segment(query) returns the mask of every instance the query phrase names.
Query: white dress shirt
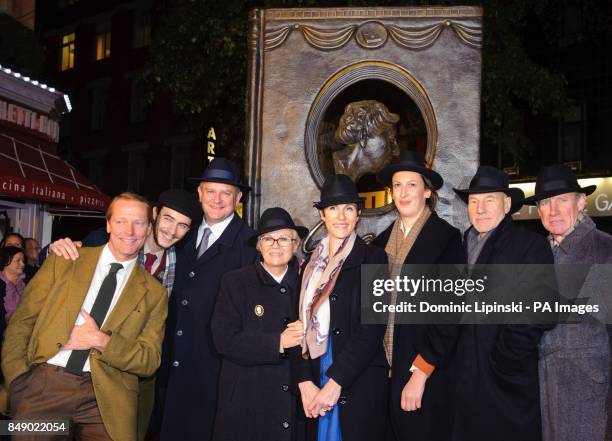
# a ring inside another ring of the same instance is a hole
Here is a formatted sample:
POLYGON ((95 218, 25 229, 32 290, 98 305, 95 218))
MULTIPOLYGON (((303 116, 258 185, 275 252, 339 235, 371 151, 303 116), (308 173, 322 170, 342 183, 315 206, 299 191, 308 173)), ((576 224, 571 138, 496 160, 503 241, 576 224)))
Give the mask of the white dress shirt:
MULTIPOLYGON (((109 272, 111 263, 119 263, 124 266, 116 273, 117 281, 117 285, 108 311, 103 322, 109 317, 112 312, 122 293, 124 287, 136 263, 137 257, 128 261, 118 262, 106 244, 102 251, 96 266, 91 283, 81 308, 88 313, 91 311, 103 281, 109 272)), ((73 350, 60 350, 57 354, 48 360, 47 363, 63 367, 65 367, 73 350)), ((79 312, 74 325, 80 325, 84 323, 84 319, 79 312)), ((90 362, 88 358, 82 371, 86 372, 90 372, 90 362)))
POLYGON ((235 215, 233 212, 230 216, 224 220, 209 227, 206 223, 205 218, 203 218, 202 222, 198 229, 198 232, 196 244, 196 251, 199 247, 199 245, 204 233, 204 228, 208 228, 212 231, 209 237, 207 249, 211 247, 214 242, 220 237, 235 215))

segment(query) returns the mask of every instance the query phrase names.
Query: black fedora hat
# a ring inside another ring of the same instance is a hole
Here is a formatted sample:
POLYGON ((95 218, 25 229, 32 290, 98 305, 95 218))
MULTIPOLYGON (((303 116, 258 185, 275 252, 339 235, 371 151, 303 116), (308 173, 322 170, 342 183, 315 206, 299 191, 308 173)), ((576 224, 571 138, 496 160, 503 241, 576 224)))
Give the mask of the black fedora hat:
POLYGON ((179 189, 170 189, 163 192, 159 195, 158 200, 152 205, 166 207, 176 211, 188 217, 192 220, 192 224, 199 223, 201 220, 203 213, 200 203, 196 195, 185 190, 179 189))
POLYGON ((405 150, 400 153, 399 162, 387 166, 380 171, 378 175, 379 181, 390 188, 392 179, 394 173, 401 171, 411 171, 416 172, 427 178, 432 184, 436 190, 440 189, 443 185, 444 182, 441 176, 426 165, 423 155, 419 151, 405 150))
POLYGON ((288 212, 282 208, 278 207, 273 207, 265 210, 261 217, 260 216, 259 227, 254 236, 249 239, 248 244, 254 247, 257 243, 258 237, 269 232, 284 229, 294 229, 302 240, 307 235, 309 230, 305 227, 296 225, 288 212))
POLYGON ((508 177, 503 171, 491 166, 480 166, 470 182, 468 189, 460 189, 452 188, 455 192, 463 201, 467 203, 469 194, 489 193, 496 192, 502 192, 511 198, 512 202, 510 214, 514 213, 520 209, 524 202, 524 194, 522 190, 517 188, 510 188, 509 185, 508 177))
POLYGON ((584 187, 580 186, 574 173, 564 164, 553 164, 542 169, 537 176, 534 195, 525 199, 525 204, 532 205, 541 200, 561 194, 574 192, 583 193, 588 196, 595 191, 597 185, 592 185, 584 187))
POLYGON ((214 182, 227 184, 236 186, 244 193, 249 191, 250 187, 241 183, 239 170, 235 163, 225 158, 217 157, 206 167, 200 177, 192 177, 188 178, 189 181, 194 183, 207 182, 214 182))
POLYGON ((313 204, 315 208, 320 209, 334 205, 354 203, 361 207, 362 201, 358 194, 357 188, 356 186, 349 176, 342 174, 337 174, 326 177, 320 193, 320 201, 313 204))

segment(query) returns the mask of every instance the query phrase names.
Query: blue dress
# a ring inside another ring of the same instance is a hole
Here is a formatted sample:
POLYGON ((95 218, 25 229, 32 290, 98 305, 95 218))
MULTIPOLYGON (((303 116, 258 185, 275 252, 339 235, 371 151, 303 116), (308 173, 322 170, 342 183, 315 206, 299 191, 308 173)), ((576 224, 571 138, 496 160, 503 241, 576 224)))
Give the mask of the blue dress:
MULTIPOLYGON (((325 416, 318 416, 318 432, 317 441, 342 441, 342 437, 340 423, 339 406, 336 404, 331 411, 326 413, 325 416)), ((333 363, 333 358, 332 341, 331 336, 328 339, 328 347, 326 352, 320 357, 320 386, 321 388, 327 383, 329 379, 326 374, 326 372, 333 363)))

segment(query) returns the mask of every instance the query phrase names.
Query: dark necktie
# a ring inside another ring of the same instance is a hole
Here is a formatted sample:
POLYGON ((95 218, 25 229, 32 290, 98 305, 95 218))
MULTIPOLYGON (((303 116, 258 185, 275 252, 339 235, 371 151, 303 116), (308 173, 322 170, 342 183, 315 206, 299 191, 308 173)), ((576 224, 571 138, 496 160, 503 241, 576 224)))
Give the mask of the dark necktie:
POLYGON ((210 228, 205 228, 203 234, 200 244, 198 248, 197 257, 198 259, 205 252, 208 247, 208 244, 210 236, 212 232, 210 228))
MULTIPOLYGON (((113 298, 117 284, 116 273, 124 267, 118 263, 111 263, 110 271, 103 281, 101 285, 91 310, 90 314, 96 323, 98 327, 101 327, 110 307, 111 302, 113 298)), ((90 350, 73 350, 66 365, 66 371, 79 375, 82 374, 83 368, 89 355, 90 350)))
POLYGON ((152 269, 153 265, 158 257, 155 254, 151 253, 146 253, 145 256, 145 261, 144 265, 145 269, 149 274, 153 274, 152 269))

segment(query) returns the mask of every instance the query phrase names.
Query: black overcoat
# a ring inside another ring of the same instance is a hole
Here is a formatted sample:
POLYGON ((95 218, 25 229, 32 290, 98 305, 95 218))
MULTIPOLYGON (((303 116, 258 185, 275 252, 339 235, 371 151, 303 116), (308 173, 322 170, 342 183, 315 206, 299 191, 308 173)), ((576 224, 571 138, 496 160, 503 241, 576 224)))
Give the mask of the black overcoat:
MULTIPOLYGON (((383 349, 384 325, 361 325, 361 264, 387 264, 387 255, 379 248, 368 245, 358 236, 352 250, 343 264, 330 298, 330 334, 332 339, 333 363, 326 372, 327 376, 334 379, 342 388, 338 403, 340 414, 340 422, 343 441, 368 441, 384 439, 387 421, 388 379, 388 365, 383 349)), ((296 387, 302 381, 311 381, 320 386, 320 359, 304 360, 299 350, 290 352, 291 357, 292 381, 296 387)), ((318 419, 306 419, 306 440, 317 440, 318 419)), ((300 402, 300 407, 303 416, 303 408, 300 402)))
MULTIPOLYGON (((392 369, 390 395, 390 412, 393 431, 397 440, 412 439, 436 441, 448 441, 452 432, 454 409, 453 394, 455 383, 453 360, 459 330, 457 326, 449 325, 438 326, 424 325, 396 325, 394 331, 392 369), (402 390, 412 375, 410 371, 411 363, 419 353, 427 362, 436 366, 435 371, 427 381, 421 407, 418 411, 410 412, 403 411, 400 406, 402 390)), ((463 264, 466 260, 462 244, 460 231, 432 212, 404 261, 404 265, 417 264, 463 264)), ((394 223, 375 239, 373 244, 384 249, 389 239, 394 223)))
POLYGON ((177 251, 177 259, 175 285, 169 300, 169 310, 160 369, 157 382, 157 407, 161 407, 161 440, 166 441, 182 440, 207 441, 211 439, 216 408, 218 378, 220 366, 220 358, 213 345, 210 322, 216 301, 221 278, 226 272, 241 268, 255 261, 256 249, 248 245, 247 240, 255 233, 236 214, 220 237, 198 259, 196 250, 197 228, 193 229, 189 237, 177 251))
MULTIPOLYGON (((536 441, 541 440, 541 425, 538 378, 538 346, 543 332, 553 326, 547 325, 465 325, 462 329, 457 349, 457 400, 453 441, 536 441)), ((487 240, 475 264, 553 264, 553 258, 549 243, 543 236, 514 226, 511 218, 508 214, 487 240)), ((517 274, 506 274, 503 280, 490 280, 486 283, 495 285, 516 283, 517 274)))
POLYGON ((211 324, 214 343, 222 358, 217 412, 213 440, 218 441, 290 441, 295 428, 297 398, 290 388, 290 366, 287 352, 280 353, 280 337, 287 324, 297 319, 297 300, 299 296, 298 265, 294 258, 280 284, 265 271, 260 262, 226 274, 222 279, 219 295, 211 324))

